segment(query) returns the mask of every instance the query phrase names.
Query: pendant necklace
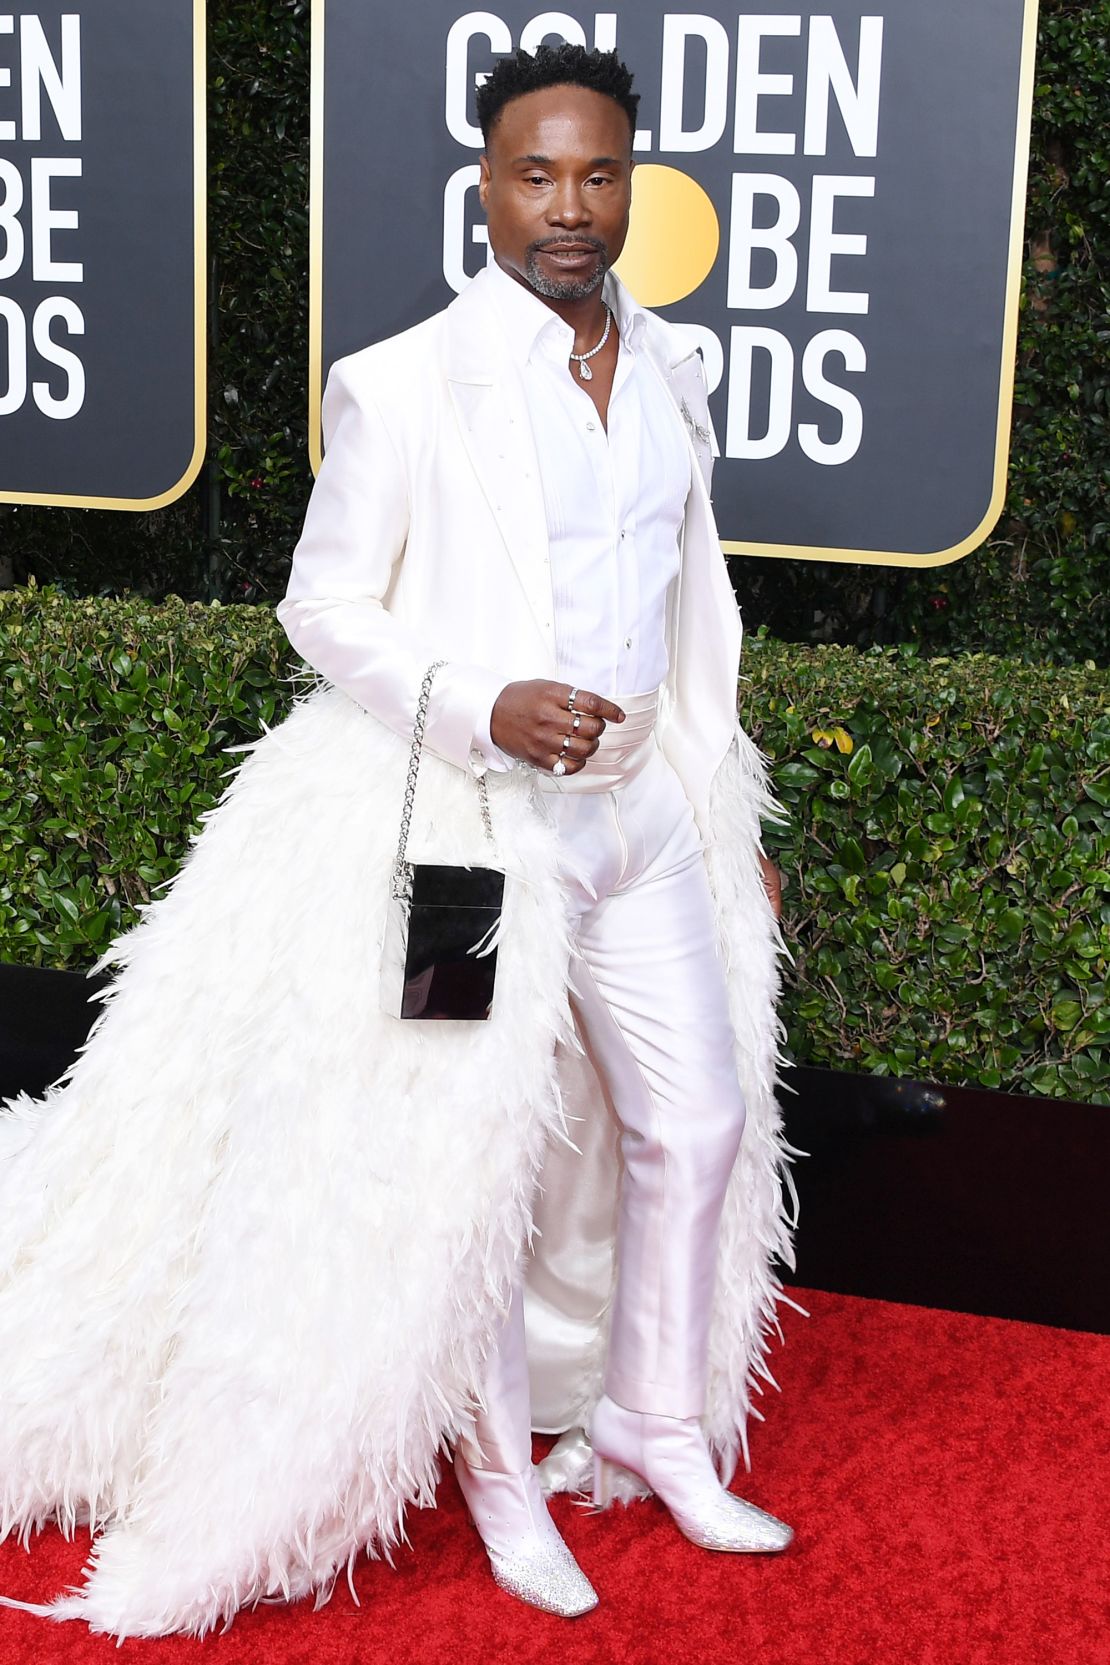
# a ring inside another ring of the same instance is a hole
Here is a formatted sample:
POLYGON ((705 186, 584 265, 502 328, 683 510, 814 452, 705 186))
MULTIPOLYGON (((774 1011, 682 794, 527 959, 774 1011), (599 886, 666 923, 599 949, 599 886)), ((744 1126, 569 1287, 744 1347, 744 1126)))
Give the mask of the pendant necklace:
POLYGON ((606 321, 604 331, 600 340, 595 347, 584 353, 580 354, 570 353, 570 359, 578 365, 580 378, 585 381, 593 379, 593 373, 587 361, 592 358, 604 348, 609 337, 613 315, 611 310, 606 303, 606 321))

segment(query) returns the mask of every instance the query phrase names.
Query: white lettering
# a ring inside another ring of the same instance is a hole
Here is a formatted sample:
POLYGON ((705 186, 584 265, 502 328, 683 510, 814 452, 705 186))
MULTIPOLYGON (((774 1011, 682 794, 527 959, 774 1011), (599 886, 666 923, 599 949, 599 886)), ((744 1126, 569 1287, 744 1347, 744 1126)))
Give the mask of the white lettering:
POLYGON ((663 151, 690 152, 712 149, 723 136, 727 120, 729 57, 728 36, 722 24, 712 17, 701 15, 680 16, 669 14, 664 16, 659 146, 663 151), (702 120, 696 129, 683 129, 683 110, 688 43, 696 38, 705 45, 706 63, 702 120))
POLYGON ((63 370, 67 379, 66 392, 60 397, 54 398, 46 381, 35 381, 32 388, 35 404, 44 415, 56 420, 65 420, 77 415, 83 405, 85 393, 85 375, 83 366, 78 356, 53 340, 49 326, 56 320, 63 322, 71 335, 83 335, 85 326, 82 312, 72 300, 58 296, 42 301, 34 314, 32 330, 34 344, 42 360, 63 370))
MULTIPOLYGON (((15 122, 11 120, 0 120, 0 142, 14 142, 17 136, 15 122)), ((10 14, 0 15, 0 35, 12 35, 14 31, 14 17, 10 14)), ((12 74, 10 68, 0 66, 0 88, 10 88, 12 84, 12 74)))
POLYGON ((58 261, 52 257, 51 238, 55 230, 76 230, 80 219, 77 210, 57 210, 51 206, 51 183, 54 177, 81 177, 83 163, 77 158, 63 159, 32 158, 31 166, 32 240, 33 278, 38 281, 79 282, 83 280, 83 263, 58 261))
POLYGON ((814 176, 811 212, 810 245, 807 292, 807 309, 811 312, 829 312, 867 314, 870 296, 865 292, 833 291, 831 287, 831 262, 834 255, 863 257, 866 253, 868 239, 865 235, 834 233, 833 219, 837 196, 874 197, 875 177, 814 176))
POLYGON ((866 351, 858 338, 846 331, 828 330, 817 335, 809 343, 803 356, 802 371, 803 385, 812 396, 840 412, 842 419, 841 437, 835 442, 821 441, 817 424, 801 423, 797 431, 800 448, 812 461, 827 466, 841 465, 851 460, 858 452, 863 437, 863 412, 861 403, 853 393, 828 381, 824 373, 824 363, 829 354, 838 353, 843 357, 846 371, 859 374, 866 369, 866 351))
POLYGON ((735 325, 731 331, 730 368, 727 411, 726 456, 759 461, 782 453, 790 438, 794 366, 794 353, 789 339, 779 332, 762 327, 735 325), (759 438, 751 434, 754 353, 757 349, 767 354, 770 361, 770 383, 766 430, 759 438))
POLYGON ((739 16, 738 24, 737 84, 735 112, 734 147, 737 154, 775 154, 794 155, 797 142, 793 134, 761 132, 758 127, 758 102, 761 97, 786 96, 793 92, 794 79, 791 75, 762 73, 759 66, 762 41, 765 36, 798 36, 801 32, 801 15, 782 15, 753 14, 739 16))
POLYGON ((42 138, 42 92, 46 92, 62 139, 77 142, 82 138, 80 20, 77 14, 63 14, 61 20, 61 43, 62 61, 60 70, 52 55, 41 22, 36 15, 22 16, 20 22, 21 117, 23 140, 36 143, 42 138))
POLYGON ((12 277, 19 271, 23 263, 25 243, 23 228, 19 216, 23 205, 24 191, 22 176, 13 164, 0 157, 0 181, 3 185, 4 197, 0 205, 0 228, 5 240, 3 254, 0 258, 0 280, 12 277))
POLYGON ((827 154, 830 88, 834 94, 854 153, 858 157, 876 157, 877 151, 882 61, 883 17, 866 15, 860 19, 860 43, 857 76, 853 81, 832 17, 816 16, 811 19, 808 50, 804 148, 805 155, 827 154))
POLYGON ((503 54, 512 51, 512 35, 506 24, 493 13, 480 11, 463 14, 452 25, 448 33, 446 51, 446 92, 445 119, 448 130, 457 143, 470 148, 481 148, 483 142, 480 128, 469 121, 467 111, 470 90, 475 85, 475 77, 470 68, 470 43, 476 38, 486 38, 493 54, 503 54))
MULTIPOLYGON (((494 56, 512 52, 514 43, 511 29, 499 15, 486 11, 473 11, 459 16, 448 31, 446 50, 445 121, 453 140, 469 149, 481 149, 483 142, 479 126, 469 120, 468 113, 471 90, 485 79, 489 70, 472 70, 471 42, 484 38, 489 44, 489 55, 494 56)), ((532 53, 549 35, 584 47, 587 43, 585 27, 567 12, 551 11, 538 14, 523 26, 519 45, 532 53)), ((593 45, 602 52, 616 49, 617 13, 595 13, 593 45)), ((636 130, 633 147, 637 152, 652 149, 652 130, 636 130)))
POLYGON ((597 50, 604 52, 615 50, 616 44, 616 37, 617 15, 613 13, 601 13, 595 14, 594 25, 594 45, 597 50))
POLYGON ((793 183, 782 176, 740 173, 733 175, 727 296, 728 308, 768 310, 781 306, 794 292, 798 275, 798 255, 791 241, 801 223, 801 199, 793 183), (756 247, 769 251, 775 259, 775 275, 768 287, 754 288, 752 281, 752 255, 756 247), (778 218, 771 227, 755 227, 756 197, 769 197, 778 202, 778 218))
MULTIPOLYGON (((465 256, 466 250, 467 198, 471 190, 477 191, 480 178, 480 166, 476 163, 463 165, 449 177, 444 190, 443 239, 443 271, 445 280, 455 293, 461 293, 472 275, 467 272, 465 256)), ((482 223, 471 226, 470 240, 475 244, 488 243, 488 228, 482 223)))
POLYGON ((577 21, 564 12, 551 11, 537 15, 524 26, 520 39, 520 48, 533 55, 547 36, 554 36, 567 43, 586 47, 587 41, 585 31, 577 21))
MULTIPOLYGON (((8 378, 6 390, 0 393, 0 417, 12 414, 20 409, 25 401, 27 389, 27 348, 25 320, 21 309, 12 298, 0 295, 0 317, 6 325, 8 378)), ((0 363, 3 357, 0 353, 0 363)))

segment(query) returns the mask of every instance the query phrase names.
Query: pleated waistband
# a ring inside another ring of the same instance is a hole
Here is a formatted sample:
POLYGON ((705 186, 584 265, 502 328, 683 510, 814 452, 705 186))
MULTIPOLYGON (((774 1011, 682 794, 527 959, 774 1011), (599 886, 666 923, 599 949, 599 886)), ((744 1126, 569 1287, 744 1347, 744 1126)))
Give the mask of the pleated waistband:
POLYGON ((561 777, 542 770, 537 772, 538 783, 543 790, 555 793, 600 792, 625 784, 639 773, 650 757, 655 745, 654 734, 661 691, 658 687, 648 692, 614 697, 613 701, 626 713, 622 723, 608 722, 599 738, 598 749, 586 762, 582 769, 561 777))

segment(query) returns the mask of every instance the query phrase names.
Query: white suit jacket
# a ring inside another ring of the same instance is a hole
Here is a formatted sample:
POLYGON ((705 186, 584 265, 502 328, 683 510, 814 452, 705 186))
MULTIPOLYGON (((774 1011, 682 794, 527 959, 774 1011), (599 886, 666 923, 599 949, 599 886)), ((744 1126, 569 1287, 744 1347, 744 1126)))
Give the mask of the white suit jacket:
MULTIPOLYGON (((310 665, 405 738, 411 738, 421 680, 432 660, 446 660, 433 685, 424 744, 461 768, 484 771, 475 736, 507 681, 556 677, 554 616, 544 498, 522 383, 502 335, 484 272, 441 312, 409 330, 334 362, 328 377, 322 410, 325 457, 312 492, 279 617, 293 645, 310 665)), ((667 620, 669 670, 661 701, 659 738, 705 830, 710 780, 734 737, 741 626, 709 502, 712 450, 703 361, 689 338, 651 313, 643 336, 647 356, 680 409, 696 461, 685 516, 680 574, 672 588, 667 620)))

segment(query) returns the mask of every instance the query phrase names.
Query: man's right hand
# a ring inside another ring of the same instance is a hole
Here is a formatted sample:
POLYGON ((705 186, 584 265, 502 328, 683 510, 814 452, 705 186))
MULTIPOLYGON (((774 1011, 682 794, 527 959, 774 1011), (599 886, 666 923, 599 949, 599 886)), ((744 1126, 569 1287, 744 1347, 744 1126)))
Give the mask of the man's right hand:
POLYGON ((571 685, 542 680, 509 683, 498 696, 491 714, 490 737, 499 749, 549 773, 560 756, 564 758, 567 775, 579 771, 598 748, 599 738, 608 721, 623 722, 625 713, 618 706, 598 694, 580 688, 575 692, 574 713, 567 708, 571 685), (581 716, 577 730, 573 727, 575 715, 581 716), (564 748, 564 736, 570 736, 569 744, 564 748))

